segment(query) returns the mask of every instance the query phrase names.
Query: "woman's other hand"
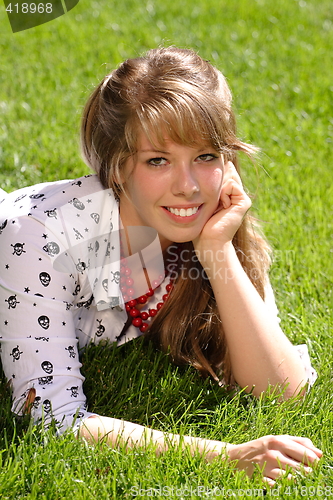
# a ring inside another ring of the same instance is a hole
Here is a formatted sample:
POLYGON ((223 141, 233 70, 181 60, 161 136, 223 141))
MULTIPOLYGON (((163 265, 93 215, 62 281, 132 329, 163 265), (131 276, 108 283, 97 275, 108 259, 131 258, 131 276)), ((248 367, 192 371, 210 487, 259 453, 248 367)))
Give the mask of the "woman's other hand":
POLYGON ((322 451, 315 447, 310 439, 286 435, 269 435, 248 442, 236 445, 228 445, 227 449, 230 462, 235 462, 237 468, 241 470, 245 470, 247 475, 251 476, 257 467, 263 472, 264 480, 271 486, 275 484, 275 480, 287 473, 292 476, 292 470, 298 470, 306 472, 312 472, 312 467, 322 457, 322 451))

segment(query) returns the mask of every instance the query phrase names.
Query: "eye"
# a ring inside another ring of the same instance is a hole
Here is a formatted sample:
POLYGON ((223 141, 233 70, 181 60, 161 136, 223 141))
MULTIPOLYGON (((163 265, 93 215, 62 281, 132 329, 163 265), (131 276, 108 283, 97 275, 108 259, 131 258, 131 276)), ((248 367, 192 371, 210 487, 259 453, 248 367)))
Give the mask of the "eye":
POLYGON ((167 160, 165 158, 161 157, 155 157, 157 158, 152 158, 148 160, 148 164, 154 166, 161 166, 166 164, 167 162, 167 160))
POLYGON ((217 154, 207 153, 205 154, 201 154, 203 155, 198 156, 197 160, 201 161, 202 162, 208 162, 218 158, 218 156, 217 154))

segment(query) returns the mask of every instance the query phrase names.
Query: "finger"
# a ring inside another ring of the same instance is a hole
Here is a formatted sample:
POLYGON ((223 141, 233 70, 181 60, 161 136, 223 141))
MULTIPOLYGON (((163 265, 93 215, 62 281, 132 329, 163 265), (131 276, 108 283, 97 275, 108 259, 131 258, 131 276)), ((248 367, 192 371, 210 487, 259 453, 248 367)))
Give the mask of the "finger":
POLYGON ((312 439, 295 436, 286 436, 288 437, 294 441, 305 446, 307 448, 311 450, 320 458, 323 454, 322 450, 321 450, 315 446, 311 440, 312 439))
POLYGON ((289 469, 288 471, 278 468, 274 468, 270 470, 264 472, 265 476, 266 477, 274 481, 282 477, 283 477, 289 480, 293 480, 294 478, 292 472, 291 474, 289 469))
POLYGON ((237 182, 238 184, 242 186, 242 182, 239 174, 234 164, 230 161, 228 161, 224 166, 224 174, 223 181, 224 183, 228 181, 229 180, 233 180, 237 182))
POLYGON ((263 477, 263 482, 267 484, 271 487, 274 487, 276 483, 275 481, 268 477, 263 477))
POLYGON ((304 472, 305 474, 309 474, 313 472, 313 469, 309 466, 297 461, 292 460, 287 458, 280 463, 279 461, 279 465, 281 468, 281 470, 288 470, 293 469, 293 471, 298 472, 304 472))
MULTIPOLYGON (((296 438, 295 440, 293 436, 280 436, 276 438, 280 441, 278 447, 275 449, 279 449, 282 454, 290 459, 308 466, 313 464, 317 462, 319 458, 315 452, 312 445, 311 441, 303 441, 307 438, 296 438), (311 448, 307 447, 311 444, 311 448)), ((274 440, 274 446, 277 446, 276 440, 274 440)))
POLYGON ((223 169, 223 184, 232 178, 232 169, 233 163, 230 161, 229 161, 225 163, 223 169))
POLYGON ((312 472, 312 468, 298 461, 292 459, 288 456, 280 452, 275 453, 269 452, 265 466, 263 471, 265 475, 271 477, 275 479, 279 476, 291 473, 303 473, 308 474, 312 472))
POLYGON ((233 182, 230 178, 223 186, 222 189, 220 198, 221 200, 222 207, 225 209, 229 208, 231 205, 232 181, 233 182))
POLYGON ((265 455, 265 463, 263 471, 264 475, 271 477, 275 479, 279 476, 291 473, 291 474, 298 473, 303 474, 308 474, 312 472, 312 468, 300 461, 292 459, 286 453, 285 455, 285 450, 269 450, 265 455))
POLYGON ((220 198, 223 208, 226 209, 233 205, 238 205, 244 207, 247 211, 251 205, 251 201, 244 191, 241 185, 236 182, 235 180, 229 179, 226 184, 224 184, 222 189, 220 198))
POLYGON ((311 448, 316 448, 313 442, 310 438, 292 435, 284 434, 286 435, 281 435, 281 437, 287 438, 311 448))
POLYGON ((312 448, 308 448, 298 442, 295 442, 295 445, 291 445, 285 452, 290 458, 307 466, 313 465, 319 461, 319 457, 312 448))

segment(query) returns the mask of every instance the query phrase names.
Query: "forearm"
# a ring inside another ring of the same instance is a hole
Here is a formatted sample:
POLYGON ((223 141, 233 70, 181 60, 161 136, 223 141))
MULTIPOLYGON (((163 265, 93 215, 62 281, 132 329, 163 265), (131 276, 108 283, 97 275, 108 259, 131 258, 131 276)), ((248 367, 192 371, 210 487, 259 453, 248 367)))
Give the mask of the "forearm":
POLYGON ((233 374, 238 384, 242 387, 246 387, 256 395, 266 390, 269 384, 274 386, 278 384, 284 385, 287 381, 288 386, 285 392, 285 397, 289 397, 305 385, 305 370, 299 357, 275 320, 271 316, 266 306, 240 264, 232 243, 227 243, 223 250, 207 252, 202 264, 207 274, 214 292, 227 342, 233 374))
POLYGON ((181 436, 177 434, 167 433, 155 430, 130 422, 108 417, 100 416, 93 416, 85 420, 81 425, 79 431, 79 436, 92 443, 98 442, 100 440, 106 441, 110 446, 115 447, 119 445, 125 445, 130 448, 137 446, 145 446, 152 444, 156 446, 156 453, 161 453, 167 450, 169 446, 177 446, 188 447, 193 454, 198 452, 205 455, 206 459, 210 461, 220 455, 227 456, 229 444, 218 441, 189 436, 181 436))
POLYGON ((261 469, 269 484, 273 485, 276 478, 284 474, 286 467, 297 469, 301 466, 305 466, 306 471, 310 471, 309 465, 313 465, 321 457, 322 452, 314 446, 310 440, 298 437, 288 436, 267 436, 238 445, 228 444, 217 441, 166 433, 146 428, 140 425, 108 417, 96 416, 87 419, 81 424, 79 436, 93 443, 103 439, 111 446, 126 445, 126 447, 145 446, 151 443, 156 445, 157 454, 167 450, 169 446, 176 446, 188 447, 192 454, 200 453, 205 456, 206 460, 211 461, 218 457, 229 460, 240 470, 245 470, 250 477, 257 466, 261 469))

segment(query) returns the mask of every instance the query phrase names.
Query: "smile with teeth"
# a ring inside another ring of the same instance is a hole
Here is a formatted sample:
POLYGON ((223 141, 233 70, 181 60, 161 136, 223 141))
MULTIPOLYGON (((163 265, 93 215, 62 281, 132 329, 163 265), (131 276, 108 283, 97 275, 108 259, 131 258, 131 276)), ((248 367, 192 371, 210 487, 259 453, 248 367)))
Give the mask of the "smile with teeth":
POLYGON ((186 209, 182 208, 180 209, 176 208, 166 207, 168 211, 175 215, 182 217, 188 217, 193 215, 198 212, 199 206, 196 207, 194 207, 186 209))

